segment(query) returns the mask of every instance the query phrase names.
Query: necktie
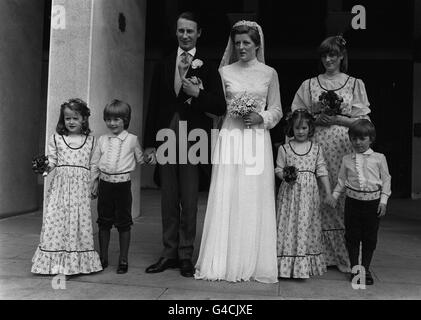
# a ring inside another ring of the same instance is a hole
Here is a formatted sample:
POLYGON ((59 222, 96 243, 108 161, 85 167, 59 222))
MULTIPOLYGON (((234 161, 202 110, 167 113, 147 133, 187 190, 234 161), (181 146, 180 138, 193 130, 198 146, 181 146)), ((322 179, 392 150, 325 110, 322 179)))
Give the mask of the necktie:
POLYGON ((178 67, 180 75, 180 78, 183 78, 185 75, 189 67, 190 63, 189 58, 190 58, 190 54, 188 52, 184 51, 181 55, 181 59, 179 64, 178 67))
POLYGON ((176 72, 175 77, 174 87, 176 95, 178 96, 180 90, 182 85, 182 77, 184 77, 190 65, 190 55, 188 52, 184 51, 180 56, 180 60, 177 66, 177 71, 179 72, 176 72))

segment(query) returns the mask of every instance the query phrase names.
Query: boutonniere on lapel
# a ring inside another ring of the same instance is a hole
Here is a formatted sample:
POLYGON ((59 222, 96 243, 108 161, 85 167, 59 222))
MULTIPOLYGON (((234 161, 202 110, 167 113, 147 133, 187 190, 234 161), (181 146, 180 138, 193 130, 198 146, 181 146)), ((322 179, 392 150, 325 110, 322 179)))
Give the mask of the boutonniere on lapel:
POLYGON ((191 65, 192 69, 197 69, 203 66, 203 61, 199 59, 196 59, 192 61, 191 65))

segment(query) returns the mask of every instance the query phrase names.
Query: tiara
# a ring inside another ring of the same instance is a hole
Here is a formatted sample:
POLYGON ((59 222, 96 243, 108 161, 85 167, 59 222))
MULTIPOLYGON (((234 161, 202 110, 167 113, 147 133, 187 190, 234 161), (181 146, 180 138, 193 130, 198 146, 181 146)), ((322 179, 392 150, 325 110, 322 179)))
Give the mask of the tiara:
POLYGON ((245 26, 257 28, 260 26, 255 22, 253 21, 241 20, 237 22, 233 25, 233 29, 235 27, 241 26, 245 26))

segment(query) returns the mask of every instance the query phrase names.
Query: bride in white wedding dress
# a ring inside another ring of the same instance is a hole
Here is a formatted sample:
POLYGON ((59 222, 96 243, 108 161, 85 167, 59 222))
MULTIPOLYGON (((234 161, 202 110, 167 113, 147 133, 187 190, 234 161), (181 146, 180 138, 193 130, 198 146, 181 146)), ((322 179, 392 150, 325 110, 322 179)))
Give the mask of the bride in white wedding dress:
POLYGON ((196 266, 195 278, 209 280, 243 281, 254 280, 266 283, 276 283, 277 277, 275 188, 273 156, 269 130, 277 124, 282 117, 282 112, 278 76, 276 70, 264 64, 264 44, 262 29, 257 23, 250 21, 239 21, 233 27, 221 65, 220 71, 228 107, 228 112, 224 119, 212 156, 213 170, 199 256, 196 266), (245 93, 252 96, 256 103, 257 110, 242 118, 232 117, 229 113, 233 100, 245 93))

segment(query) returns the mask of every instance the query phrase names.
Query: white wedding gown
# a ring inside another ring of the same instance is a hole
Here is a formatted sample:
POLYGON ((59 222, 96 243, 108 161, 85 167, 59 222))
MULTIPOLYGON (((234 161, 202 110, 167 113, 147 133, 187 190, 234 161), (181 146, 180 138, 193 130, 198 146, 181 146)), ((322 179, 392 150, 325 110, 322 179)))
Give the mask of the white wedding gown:
POLYGON ((264 123, 250 127, 253 130, 245 130, 244 120, 226 116, 214 148, 212 157, 213 169, 199 257, 196 266, 195 278, 209 280, 245 281, 252 280, 268 283, 277 283, 276 219, 275 202, 275 181, 272 149, 269 129, 276 125, 282 116, 278 76, 274 69, 255 59, 247 63, 237 62, 223 67, 220 71, 228 104, 237 95, 246 92, 262 100, 262 109, 258 112, 264 119, 264 123), (253 136, 252 143, 247 143, 253 136))

